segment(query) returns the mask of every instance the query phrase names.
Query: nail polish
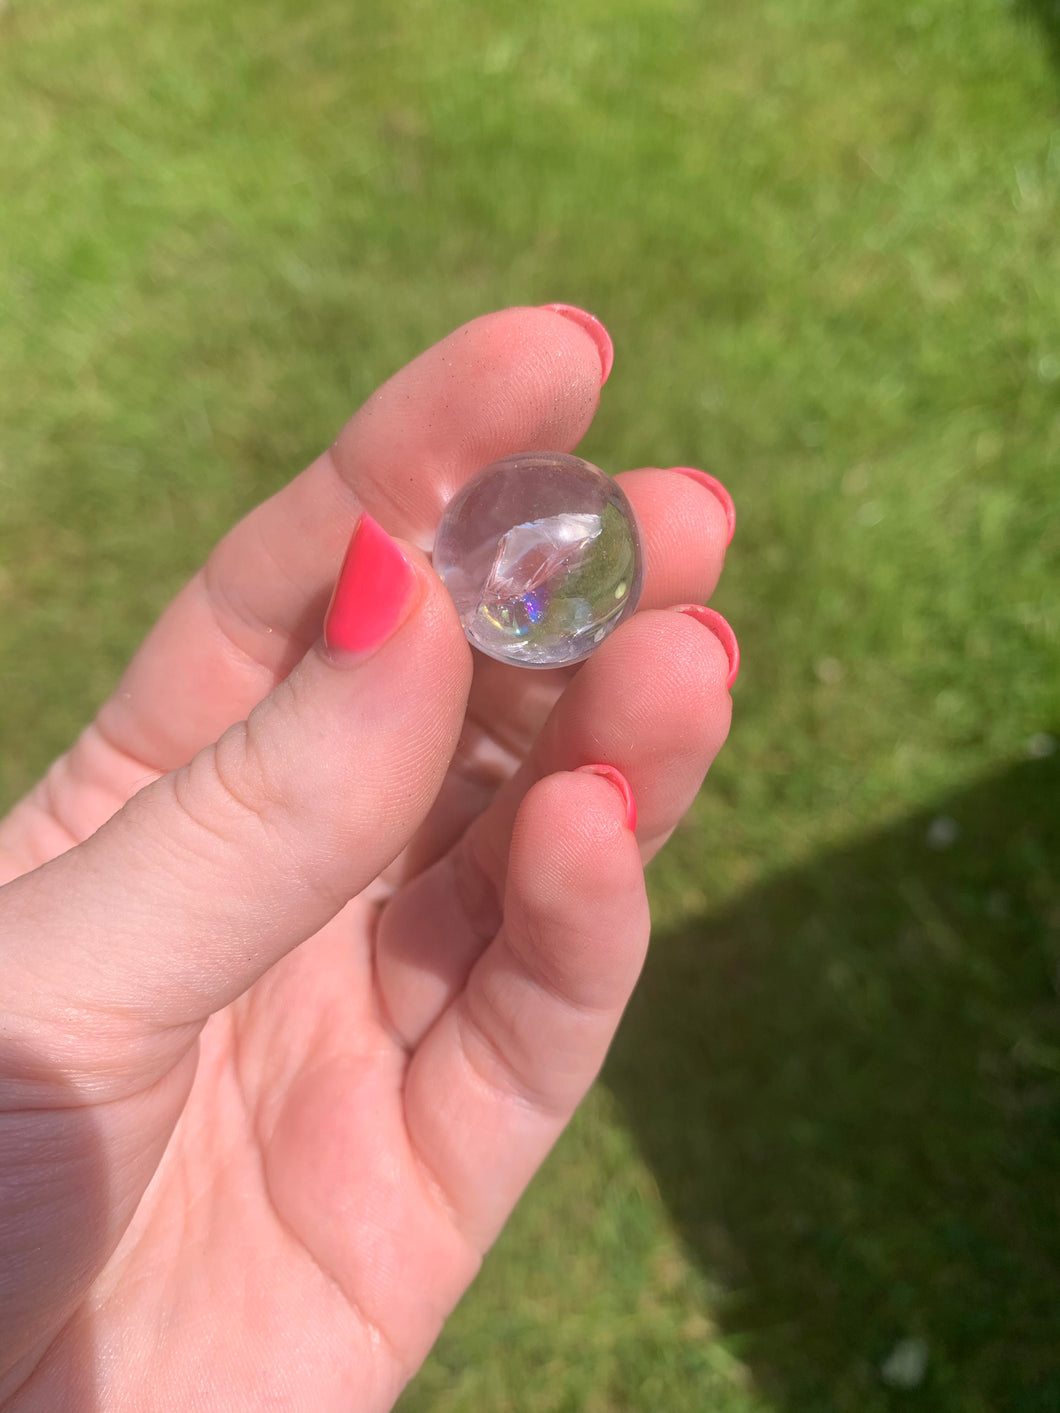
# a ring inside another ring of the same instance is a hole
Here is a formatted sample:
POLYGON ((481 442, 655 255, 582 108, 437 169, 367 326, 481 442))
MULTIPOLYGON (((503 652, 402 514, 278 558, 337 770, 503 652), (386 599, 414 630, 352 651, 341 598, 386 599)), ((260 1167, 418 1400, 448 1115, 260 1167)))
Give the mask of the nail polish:
POLYGON ((609 781, 621 796, 625 807, 627 826, 631 832, 635 831, 637 822, 637 810, 635 798, 628 780, 615 768, 605 764, 590 764, 578 767, 578 773, 592 773, 609 781))
POLYGON ((670 469, 697 481, 710 491, 720 503, 725 514, 727 528, 726 549, 731 543, 735 532, 736 522, 736 509, 730 493, 718 479, 706 472, 694 467, 670 467, 670 469))
POLYGON ((707 607, 693 604, 676 606, 676 611, 683 613, 695 619, 705 627, 721 642, 729 661, 729 670, 726 682, 727 689, 731 690, 739 672, 740 662, 740 649, 735 633, 725 618, 715 610, 707 607))
POLYGON ((372 517, 363 513, 351 538, 325 619, 324 638, 328 650, 360 654, 371 652, 388 639, 405 618, 416 580, 416 573, 397 544, 372 517))
POLYGON ((541 308, 561 315, 576 324, 589 334, 597 346, 602 368, 601 387, 606 383, 611 372, 614 359, 614 348, 613 343, 604 325, 596 316, 576 306, 560 303, 542 305, 541 308))

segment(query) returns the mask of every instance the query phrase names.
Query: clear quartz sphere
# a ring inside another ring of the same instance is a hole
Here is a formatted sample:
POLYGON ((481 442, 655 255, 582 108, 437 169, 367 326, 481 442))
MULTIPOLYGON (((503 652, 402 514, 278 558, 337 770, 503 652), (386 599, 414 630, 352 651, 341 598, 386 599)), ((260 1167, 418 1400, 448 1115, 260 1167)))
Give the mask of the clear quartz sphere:
POLYGON ((436 536, 432 562, 454 600, 469 642, 491 658, 526 667, 551 668, 583 661, 637 606, 643 579, 642 554, 633 510, 621 489, 597 467, 573 455, 543 451, 522 453, 490 464, 470 479, 447 506, 436 536))

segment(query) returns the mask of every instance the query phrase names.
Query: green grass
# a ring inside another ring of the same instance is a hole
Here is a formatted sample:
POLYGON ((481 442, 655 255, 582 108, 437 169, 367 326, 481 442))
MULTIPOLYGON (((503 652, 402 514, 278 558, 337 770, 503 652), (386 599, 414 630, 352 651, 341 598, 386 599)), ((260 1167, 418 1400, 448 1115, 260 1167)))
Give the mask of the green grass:
POLYGON ((1060 16, 1054 0, 763 0, 744 6, 688 0, 359 0, 135 3, 9 0, 0 17, 0 798, 12 800, 83 722, 156 612, 225 526, 312 456, 379 379, 463 318, 502 304, 567 299, 598 310, 614 334, 619 359, 585 451, 602 465, 705 464, 738 499, 740 526, 717 603, 736 624, 744 654, 733 736, 690 820, 652 872, 656 935, 649 970, 600 1087, 546 1168, 403 1406, 404 1413, 846 1412, 1040 1413, 1060 1407, 1060 889, 1060 778, 1034 735, 1060 727, 1060 517, 1060 16), (889 1388, 880 1369, 901 1339, 924 1340, 929 1362, 918 1389, 889 1388), (960 829, 949 849, 928 844, 936 816, 960 829))

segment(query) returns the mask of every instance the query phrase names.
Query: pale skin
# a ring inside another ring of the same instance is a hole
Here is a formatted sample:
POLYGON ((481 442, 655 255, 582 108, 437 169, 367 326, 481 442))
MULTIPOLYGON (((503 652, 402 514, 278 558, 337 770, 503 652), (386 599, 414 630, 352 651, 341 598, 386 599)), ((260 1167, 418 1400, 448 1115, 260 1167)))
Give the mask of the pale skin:
POLYGON ((0 827, 0 1405, 5 1410, 195 1410, 383 1413, 417 1369, 521 1194, 596 1076, 644 960, 649 928, 642 869, 686 812, 729 728, 728 656, 716 636, 674 605, 707 602, 722 570, 727 528, 720 502, 692 478, 655 468, 622 475, 646 543, 643 605, 580 670, 541 674, 473 660, 451 606, 423 551, 453 490, 484 463, 526 448, 574 450, 595 415, 603 370, 592 338, 558 313, 524 307, 476 319, 416 359, 367 401, 329 451, 233 529, 159 620, 93 724, 0 827), (406 545, 418 582, 405 620, 377 651, 338 660, 318 640, 331 584, 362 509, 406 545), (635 835, 615 786, 579 766, 612 764, 630 782, 640 813, 635 835))

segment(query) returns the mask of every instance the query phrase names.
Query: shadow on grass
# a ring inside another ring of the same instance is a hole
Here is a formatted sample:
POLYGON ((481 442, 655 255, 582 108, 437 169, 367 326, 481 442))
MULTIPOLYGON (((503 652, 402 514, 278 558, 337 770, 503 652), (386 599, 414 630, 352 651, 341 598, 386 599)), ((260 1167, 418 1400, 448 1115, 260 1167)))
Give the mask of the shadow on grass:
POLYGON ((1045 37, 1054 67, 1060 70, 1060 0, 1019 0, 1018 11, 1029 20, 1038 25, 1045 37))
POLYGON ((676 1221, 703 1270, 720 1282, 722 1330, 781 1409, 809 1413, 819 1410, 1055 1410, 1060 1408, 1060 1003, 1060 759, 1024 763, 941 804, 934 815, 920 816, 778 879, 718 914, 654 939, 652 959, 606 1070, 676 1221))

